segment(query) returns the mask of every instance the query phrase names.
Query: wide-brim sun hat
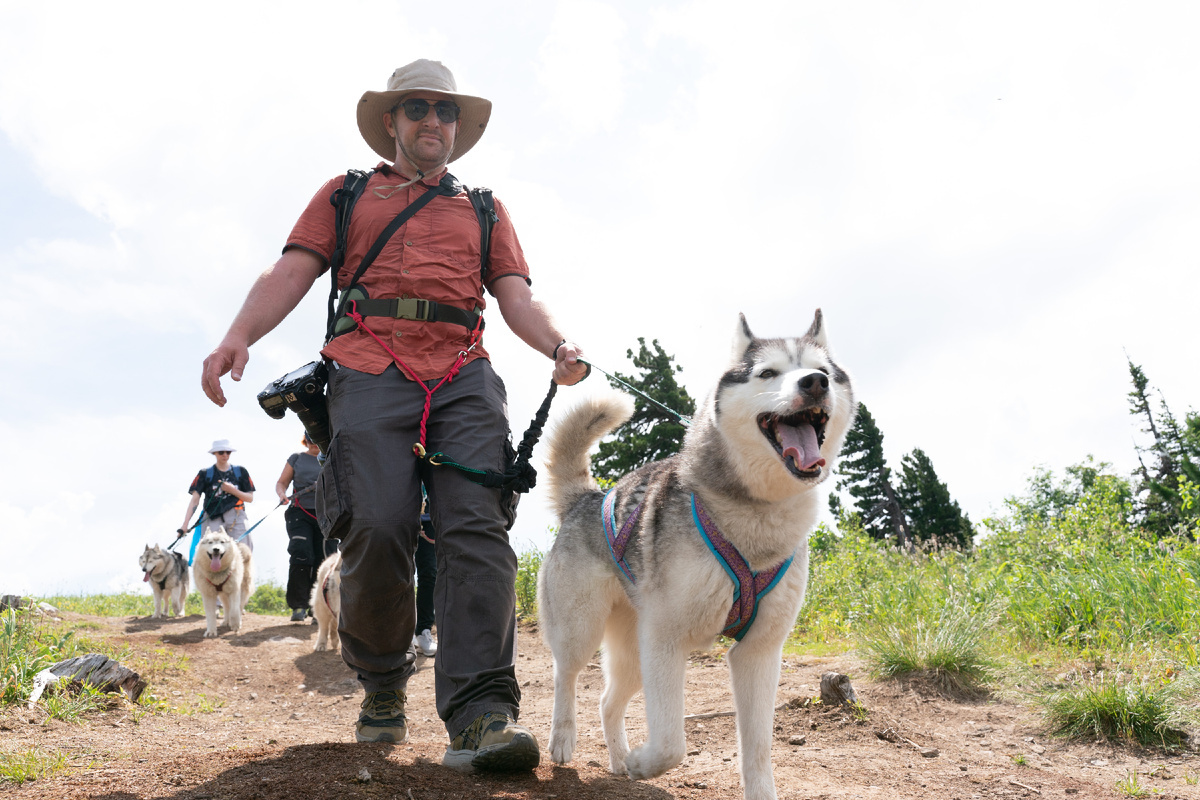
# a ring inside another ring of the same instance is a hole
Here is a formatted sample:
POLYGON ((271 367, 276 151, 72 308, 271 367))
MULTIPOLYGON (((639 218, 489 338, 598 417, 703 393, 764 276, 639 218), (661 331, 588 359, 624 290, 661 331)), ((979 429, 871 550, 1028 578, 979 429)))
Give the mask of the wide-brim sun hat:
POLYGON ((228 439, 222 439, 214 441, 209 451, 209 454, 214 454, 219 451, 224 451, 233 452, 237 449, 232 447, 228 439))
POLYGON ((472 148, 480 139, 490 118, 492 103, 487 99, 458 92, 455 80, 449 69, 439 62, 426 59, 419 59, 395 70, 388 81, 387 90, 382 92, 368 91, 362 95, 357 108, 357 119, 360 132, 367 144, 378 154, 391 163, 396 157, 396 141, 386 130, 382 117, 406 96, 421 91, 437 92, 451 97, 462 108, 454 145, 448 162, 453 162, 472 148))

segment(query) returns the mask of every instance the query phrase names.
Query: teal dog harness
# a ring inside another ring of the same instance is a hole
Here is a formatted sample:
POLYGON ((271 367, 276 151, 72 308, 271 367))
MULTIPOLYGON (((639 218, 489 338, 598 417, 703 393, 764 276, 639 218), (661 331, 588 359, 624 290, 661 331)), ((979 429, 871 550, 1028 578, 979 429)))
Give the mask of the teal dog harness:
MULTIPOLYGON (((695 526, 709 549, 733 582, 734 586, 733 604, 721 634, 741 642, 756 618, 758 604, 780 581, 792 563, 794 556, 790 556, 778 565, 760 572, 753 572, 744 557, 720 532, 701 504, 694 492, 691 496, 691 505, 695 526)), ((605 495, 602 507, 602 521, 611 555, 618 568, 634 584, 636 579, 625 557, 625 552, 641 514, 641 503, 637 505, 618 531, 615 521, 616 490, 611 490, 605 495)))

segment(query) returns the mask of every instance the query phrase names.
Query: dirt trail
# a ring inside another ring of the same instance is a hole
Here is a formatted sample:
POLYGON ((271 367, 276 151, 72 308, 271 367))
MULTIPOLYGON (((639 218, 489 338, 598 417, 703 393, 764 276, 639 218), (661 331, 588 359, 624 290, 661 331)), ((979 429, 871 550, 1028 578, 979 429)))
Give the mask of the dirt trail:
MULTIPOLYGON (((176 620, 66 616, 96 626, 88 635, 118 637, 169 665, 186 656, 184 669, 166 669, 147 691, 191 712, 138 714, 128 705, 87 715, 81 723, 45 722, 41 710, 11 709, 0 714, 0 750, 11 752, 36 747, 67 752, 71 768, 65 774, 16 787, 0 783, 0 795, 37 800, 88 798, 112 800, 328 797, 433 800, 456 798, 647 798, 739 798, 734 721, 728 716, 688 720, 686 761, 657 779, 637 782, 610 774, 596 709, 601 685, 599 669, 590 669, 579 679, 580 738, 575 760, 563 768, 544 761, 533 775, 517 777, 462 776, 439 765, 447 738, 433 707, 431 660, 423 660, 409 688, 410 743, 398 746, 353 744, 353 727, 362 693, 338 655, 312 652, 316 627, 249 613, 242 636, 205 640, 200 615, 176 620)), ((1195 753, 1167 756, 1089 744, 1069 745, 1047 738, 1028 709, 999 702, 960 703, 894 683, 872 684, 852 657, 820 658, 798 657, 786 661, 776 702, 791 704, 777 713, 773 759, 779 796, 788 800, 835 798, 885 800, 1066 797, 1084 799, 1121 797, 1115 783, 1135 773, 1138 784, 1161 798, 1199 798, 1200 758, 1195 753), (870 718, 856 721, 850 713, 803 704, 819 693, 820 675, 830 669, 849 674, 870 718)), ((518 673, 524 692, 522 720, 546 746, 552 703, 552 662, 535 628, 522 627, 518 673)), ((687 713, 702 714, 731 710, 727 668, 718 653, 694 655, 688 669, 687 713)), ((628 724, 631 744, 645 737, 640 695, 631 705, 628 724)))

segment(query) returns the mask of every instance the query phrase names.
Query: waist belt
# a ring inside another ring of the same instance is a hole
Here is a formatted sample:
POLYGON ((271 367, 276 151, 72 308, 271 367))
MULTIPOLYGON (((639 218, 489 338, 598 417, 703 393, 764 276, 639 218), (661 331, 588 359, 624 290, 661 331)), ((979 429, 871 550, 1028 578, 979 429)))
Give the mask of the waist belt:
POLYGON ((355 310, 364 317, 375 316, 434 322, 446 322, 460 325, 472 331, 484 329, 484 323, 480 314, 433 301, 416 298, 394 298, 392 299, 363 299, 355 300, 355 310))

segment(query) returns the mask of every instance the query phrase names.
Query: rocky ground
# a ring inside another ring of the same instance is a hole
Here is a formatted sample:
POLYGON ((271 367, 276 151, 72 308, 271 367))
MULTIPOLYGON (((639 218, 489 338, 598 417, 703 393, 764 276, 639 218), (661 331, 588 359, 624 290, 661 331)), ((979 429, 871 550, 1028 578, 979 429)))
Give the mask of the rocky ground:
MULTIPOLYGON (((119 637, 156 664, 148 693, 181 710, 151 712, 121 702, 74 723, 48 721, 42 708, 0 711, 0 751, 59 750, 69 755, 69 768, 59 775, 23 785, 0 784, 0 795, 39 800, 82 798, 110 800, 322 797, 439 800, 451 798, 740 798, 734 718, 719 714, 732 709, 727 670, 719 651, 693 654, 688 670, 687 723, 688 755, 680 766, 653 780, 635 781, 610 774, 596 709, 602 682, 598 667, 580 677, 580 738, 575 760, 565 767, 543 762, 533 774, 516 777, 464 776, 439 766, 447 738, 433 708, 431 660, 424 660, 409 689, 410 742, 399 746, 354 744, 352 731, 362 693, 338 655, 312 652, 316 627, 250 613, 242 635, 204 640, 201 616, 174 619, 67 617, 90 627, 87 635, 119 637)), ((1173 755, 1049 739, 1030 709, 997 701, 960 702, 911 684, 869 682, 860 663, 846 657, 789 657, 780 680, 773 759, 779 796, 790 800, 835 798, 885 800, 1065 797, 1083 799, 1124 797, 1116 784, 1133 776, 1138 786, 1160 798, 1200 798, 1200 758, 1193 751, 1173 755), (806 702, 818 695, 821 674, 833 670, 851 675, 867 718, 806 702)), ((522 627, 518 673, 524 692, 522 721, 546 744, 552 710, 552 661, 535 628, 522 627)), ((640 695, 629 708, 630 743, 645 736, 640 695)))

